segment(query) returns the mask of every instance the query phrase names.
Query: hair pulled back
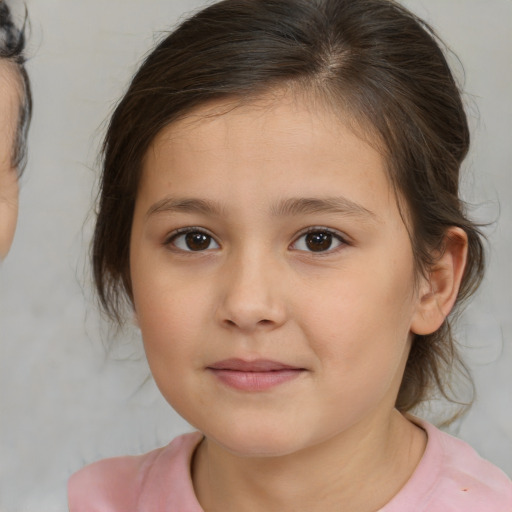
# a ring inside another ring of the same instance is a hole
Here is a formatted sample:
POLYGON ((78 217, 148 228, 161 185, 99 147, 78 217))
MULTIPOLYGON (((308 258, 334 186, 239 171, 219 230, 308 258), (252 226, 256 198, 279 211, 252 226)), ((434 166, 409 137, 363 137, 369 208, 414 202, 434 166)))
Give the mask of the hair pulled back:
MULTIPOLYGON (((383 149, 387 160, 390 180, 406 208, 412 247, 418 272, 428 272, 434 251, 442 251, 444 236, 449 226, 458 226, 467 233, 469 247, 468 260, 458 298, 459 304, 478 287, 484 267, 484 252, 478 229, 466 216, 458 191, 460 166, 468 151, 470 135, 460 92, 431 28, 397 3, 389 0, 224 0, 209 6, 184 22, 148 55, 112 115, 103 145, 103 167, 93 248, 94 276, 100 300, 106 312, 119 322, 124 304, 131 301, 129 248, 132 219, 143 158, 150 144, 161 129, 206 102, 226 98, 252 98, 281 87, 290 87, 325 99, 334 113, 349 114, 383 149)), ((428 336, 415 336, 396 405, 399 410, 407 411, 427 398, 436 389, 446 396, 445 377, 453 366, 461 364, 447 319, 438 331, 428 336)))

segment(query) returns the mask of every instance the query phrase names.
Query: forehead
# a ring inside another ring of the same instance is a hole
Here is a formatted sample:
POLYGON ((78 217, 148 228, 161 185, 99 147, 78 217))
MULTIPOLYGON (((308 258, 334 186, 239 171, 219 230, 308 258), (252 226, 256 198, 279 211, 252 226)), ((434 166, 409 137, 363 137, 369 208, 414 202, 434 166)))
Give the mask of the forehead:
MULTIPOLYGON (((280 153, 297 150, 302 146, 321 163, 324 158, 332 158, 332 153, 326 150, 334 140, 337 147, 352 148, 360 153, 362 158, 366 156, 379 160, 379 164, 386 165, 384 152, 380 148, 381 144, 354 116, 339 108, 334 109, 324 101, 318 100, 312 95, 308 95, 285 89, 246 99, 235 98, 208 102, 190 111, 161 130, 153 140, 143 160, 143 169, 150 170, 157 156, 182 158, 185 149, 192 153, 208 152, 212 154, 231 151, 240 153, 245 158, 258 154, 263 157, 265 149, 281 149, 280 153)), ((246 161, 244 168, 252 162, 246 161)))
POLYGON ((309 197, 327 197, 348 192, 351 200, 361 204, 378 200, 381 210, 394 205, 394 196, 388 180, 385 159, 381 153, 353 130, 350 122, 344 123, 340 117, 327 110, 323 105, 298 99, 296 95, 264 96, 250 102, 230 101, 217 101, 194 110, 185 117, 169 125, 158 134, 144 157, 142 176, 138 192, 138 203, 144 195, 144 203, 157 202, 169 194, 215 200, 241 210, 243 205, 267 202, 267 210, 287 198, 309 197))

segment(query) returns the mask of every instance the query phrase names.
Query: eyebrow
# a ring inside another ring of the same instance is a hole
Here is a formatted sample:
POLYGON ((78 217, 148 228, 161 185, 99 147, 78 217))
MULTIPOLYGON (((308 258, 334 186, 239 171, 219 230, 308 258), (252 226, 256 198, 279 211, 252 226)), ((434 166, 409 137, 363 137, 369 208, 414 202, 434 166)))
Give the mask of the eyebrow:
MULTIPOLYGON (((330 213, 339 214, 347 216, 357 217, 368 220, 377 220, 376 214, 363 206, 344 197, 327 197, 325 198, 292 198, 281 201, 272 207, 270 211, 272 216, 277 217, 322 213, 330 213)), ((166 197, 152 205, 148 210, 146 214, 146 218, 158 213, 173 212, 194 213, 198 213, 211 216, 220 216, 224 209, 219 203, 205 199, 166 197)))
POLYGON ((272 215, 277 216, 285 216, 305 214, 324 213, 332 213, 364 218, 371 219, 378 219, 375 213, 359 204, 341 196, 339 197, 313 198, 293 198, 282 201, 276 207, 272 208, 272 215))
POLYGON ((181 198, 167 197, 152 205, 148 210, 145 217, 147 218, 156 213, 170 212, 201 213, 206 215, 219 216, 223 209, 218 203, 208 200, 192 198, 181 198))

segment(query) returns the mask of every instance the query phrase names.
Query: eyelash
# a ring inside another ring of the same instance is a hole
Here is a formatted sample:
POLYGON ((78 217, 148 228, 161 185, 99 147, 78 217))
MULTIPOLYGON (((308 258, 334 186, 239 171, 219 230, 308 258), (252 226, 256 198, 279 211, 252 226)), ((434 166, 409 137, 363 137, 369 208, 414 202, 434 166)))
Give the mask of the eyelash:
MULTIPOLYGON (((320 226, 313 226, 299 234, 289 246, 292 250, 313 254, 320 256, 333 253, 342 247, 350 244, 342 234, 335 230, 320 226), (334 239, 339 243, 336 247, 318 251, 294 248, 302 238, 312 234, 318 234, 329 235, 331 244, 334 239)), ((171 249, 182 252, 201 253, 208 250, 212 250, 211 245, 213 243, 217 246, 212 249, 219 249, 220 245, 212 234, 203 228, 195 227, 188 227, 178 229, 169 235, 162 244, 167 247, 173 246, 171 249), (203 235, 208 238, 208 245, 203 249, 194 250, 189 248, 187 249, 177 246, 176 242, 179 238, 189 234, 196 234, 203 235)))
POLYGON ((308 228, 297 236, 290 246, 292 249, 298 242, 301 238, 306 237, 311 234, 323 234, 328 235, 339 243, 336 247, 327 249, 323 251, 308 251, 299 249, 295 249, 301 252, 305 252, 317 256, 322 256, 334 253, 341 249, 344 246, 350 245, 345 236, 341 233, 335 230, 321 226, 314 226, 308 228))
POLYGON ((167 247, 172 246, 174 250, 182 252, 200 253, 206 251, 204 250, 210 249, 209 245, 213 242, 219 247, 219 243, 216 241, 214 236, 206 230, 202 228, 196 227, 187 227, 178 229, 170 234, 164 241, 163 245, 167 247), (210 239, 208 246, 202 250, 195 250, 189 249, 189 250, 181 248, 176 245, 176 240, 180 237, 185 236, 192 233, 204 235, 210 239))

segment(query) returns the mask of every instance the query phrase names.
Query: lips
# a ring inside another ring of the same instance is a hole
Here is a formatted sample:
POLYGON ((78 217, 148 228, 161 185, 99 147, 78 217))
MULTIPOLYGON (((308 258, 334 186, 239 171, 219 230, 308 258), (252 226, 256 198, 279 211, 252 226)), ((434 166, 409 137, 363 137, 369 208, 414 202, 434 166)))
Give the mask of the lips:
POLYGON ((265 391, 295 379, 302 375, 306 370, 302 368, 284 364, 276 361, 259 359, 261 360, 248 361, 241 359, 229 359, 217 362, 207 367, 207 370, 211 372, 221 383, 235 389, 243 391, 265 391))

